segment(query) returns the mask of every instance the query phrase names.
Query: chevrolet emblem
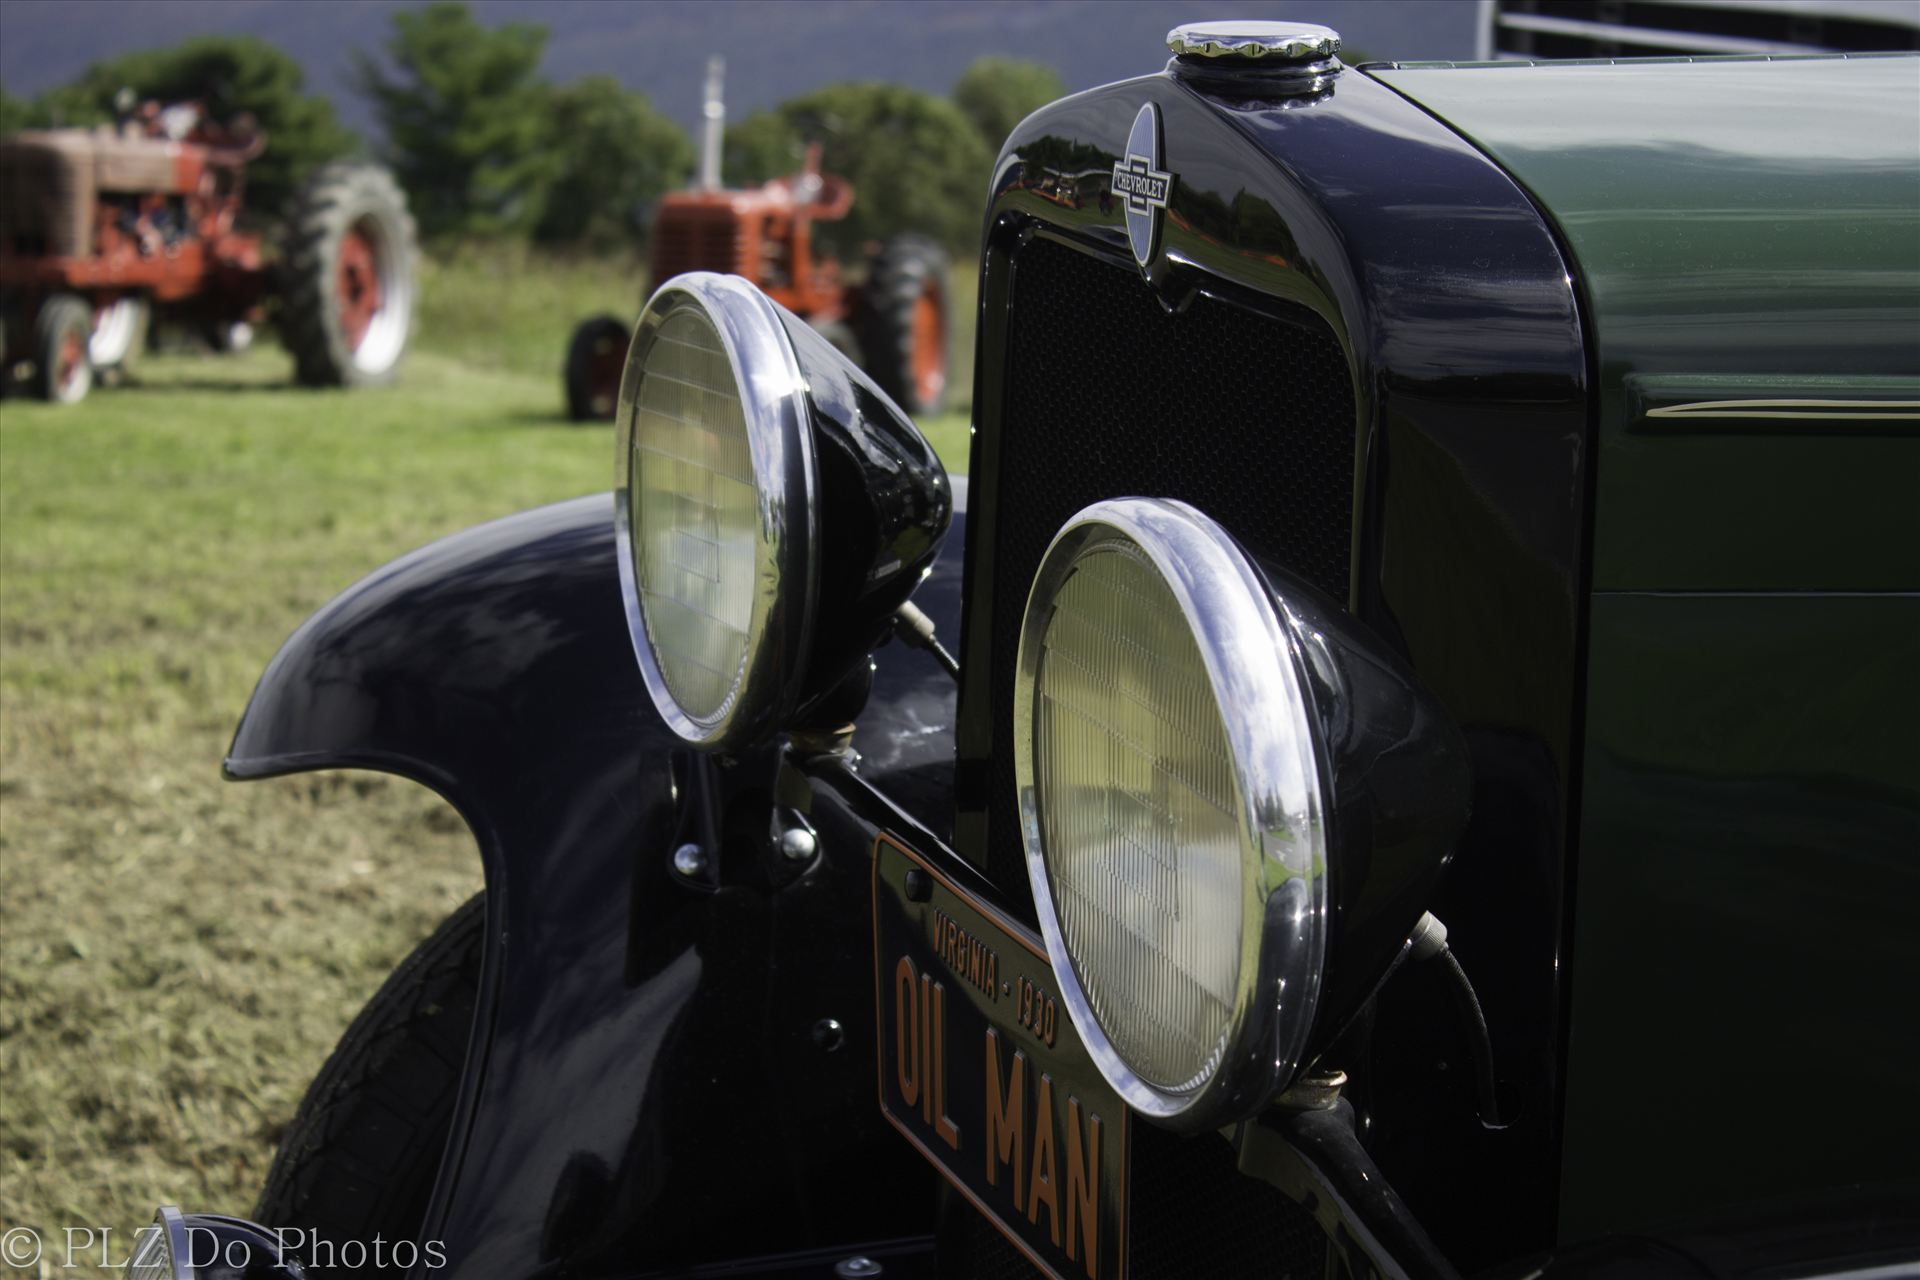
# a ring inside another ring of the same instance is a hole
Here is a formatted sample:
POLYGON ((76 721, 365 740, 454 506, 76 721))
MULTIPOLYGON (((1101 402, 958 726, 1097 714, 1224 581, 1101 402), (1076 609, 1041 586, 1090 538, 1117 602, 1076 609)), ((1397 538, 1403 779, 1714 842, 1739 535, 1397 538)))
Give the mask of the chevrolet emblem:
POLYGON ((1141 107, 1131 128, 1124 160, 1114 162, 1112 173, 1112 191, 1125 199, 1124 209, 1129 241, 1137 263, 1145 272, 1155 251, 1161 217, 1175 181, 1175 175, 1158 167, 1162 163, 1160 126, 1156 107, 1149 102, 1141 107))

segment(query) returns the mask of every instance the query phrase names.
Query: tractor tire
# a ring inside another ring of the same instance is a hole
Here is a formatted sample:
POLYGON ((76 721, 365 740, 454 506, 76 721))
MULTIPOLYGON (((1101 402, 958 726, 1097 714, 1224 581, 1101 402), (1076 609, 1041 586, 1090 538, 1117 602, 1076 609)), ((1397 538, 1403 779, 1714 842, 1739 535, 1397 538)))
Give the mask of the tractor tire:
POLYGON ((89 359, 102 385, 116 385, 126 377, 145 350, 151 315, 151 306, 147 298, 137 295, 126 295, 103 308, 94 315, 88 349, 89 359))
POLYGON ((93 311, 84 299, 72 294, 61 293, 45 298, 35 316, 33 356, 35 363, 34 385, 37 395, 50 402, 72 404, 85 398, 93 383, 93 368, 88 355, 88 347, 93 328, 93 311))
POLYGON ((211 321, 204 326, 203 334, 209 347, 215 352, 221 354, 238 355, 250 349, 256 336, 254 324, 244 319, 211 321))
POLYGON ((865 369, 875 382, 910 415, 936 414, 944 403, 949 362, 948 256, 937 244, 921 236, 897 236, 882 245, 872 260, 859 311, 861 321, 860 344, 866 356, 865 369))
POLYGON ((282 269, 279 325, 284 343, 296 361, 296 380, 306 386, 366 386, 393 380, 410 335, 415 299, 416 233, 403 195, 388 172, 376 166, 335 163, 321 167, 296 196, 286 232, 282 269))
POLYGON ((631 335, 623 321, 610 314, 600 314, 583 322, 573 331, 563 367, 563 377, 569 417, 574 422, 610 421, 614 418, 631 335))
MULTIPOLYGON (((309 1241, 418 1241, 449 1134, 477 1000, 485 929, 485 894, 477 894, 449 917, 398 966, 349 1027, 315 1079, 282 1140, 252 1217, 270 1229, 302 1230, 309 1241)), ((353 1270, 352 1276, 405 1275, 405 1267, 390 1271, 353 1270)), ((330 1272, 310 1267, 305 1274, 317 1280, 330 1272)))

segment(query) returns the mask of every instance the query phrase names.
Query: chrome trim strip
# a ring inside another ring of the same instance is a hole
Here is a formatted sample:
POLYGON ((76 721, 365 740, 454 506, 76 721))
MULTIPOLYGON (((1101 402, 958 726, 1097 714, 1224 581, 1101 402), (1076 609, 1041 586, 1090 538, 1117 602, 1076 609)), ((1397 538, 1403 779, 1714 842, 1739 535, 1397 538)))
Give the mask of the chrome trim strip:
POLYGON ((1920 1274, 1920 1256, 1905 1261, 1840 1271, 1783 1271, 1778 1274, 1793 1280, 1911 1280, 1916 1274, 1920 1274))
POLYGON ((1776 399, 1701 401, 1648 409, 1644 416, 1648 419, 1761 419, 1893 420, 1898 421, 1920 420, 1920 400, 1873 401, 1852 399, 1788 398, 1776 399))
POLYGON ((1671 49, 1682 53, 1773 54, 1806 53, 1819 47, 1679 29, 1615 24, 1598 21, 1505 11, 1498 16, 1498 26, 1510 30, 1583 37, 1597 41, 1671 49))
POLYGON ((723 749, 748 740, 784 717, 801 685, 809 655, 817 596, 816 462, 805 387, 796 355, 771 299, 741 277, 695 271, 674 278, 656 290, 640 313, 629 350, 616 411, 615 533, 622 598, 632 644, 655 709, 679 737, 706 749, 723 749), (719 334, 735 377, 747 423, 760 526, 758 578, 742 673, 734 691, 711 720, 698 720, 685 713, 672 698, 647 635, 632 555, 629 497, 636 404, 647 354, 665 316, 686 305, 700 308, 719 334))
POLYGON ((1071 1018, 1106 1080, 1134 1110, 1183 1129, 1209 1128, 1251 1114, 1282 1090, 1298 1069, 1313 1022, 1327 950, 1328 896, 1323 749, 1311 718, 1299 644, 1259 571, 1231 535, 1204 513, 1180 501, 1137 497, 1102 501, 1085 508, 1060 530, 1042 559, 1023 616, 1016 669, 1014 765, 1025 855, 1040 928, 1071 1018), (1052 601, 1083 555, 1122 538, 1140 549, 1171 589, 1199 647, 1234 762, 1246 894, 1235 1000, 1218 1069, 1189 1092, 1172 1092, 1141 1079, 1121 1058, 1098 1023, 1066 948, 1047 875, 1034 779, 1035 685, 1052 601))

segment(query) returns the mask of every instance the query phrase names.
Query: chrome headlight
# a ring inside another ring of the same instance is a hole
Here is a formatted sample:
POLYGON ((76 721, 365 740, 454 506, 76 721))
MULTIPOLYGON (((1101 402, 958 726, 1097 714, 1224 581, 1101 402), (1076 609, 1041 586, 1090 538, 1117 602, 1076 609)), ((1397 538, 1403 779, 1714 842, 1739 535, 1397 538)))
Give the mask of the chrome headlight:
POLYGON ((1040 925, 1069 1011, 1107 1081, 1140 1113, 1183 1128, 1206 1128, 1256 1111, 1287 1085, 1310 1054, 1344 895, 1336 896, 1335 778, 1359 811, 1390 810, 1406 821, 1379 859, 1416 888, 1368 880, 1364 864, 1349 879, 1395 905, 1383 914, 1364 904, 1345 914, 1366 938, 1354 972, 1373 966, 1368 993, 1422 908, 1417 905, 1465 818, 1465 755, 1457 735, 1398 667, 1326 620, 1299 612, 1229 534, 1193 507, 1165 499, 1124 498, 1087 507, 1058 533, 1038 569, 1023 620, 1015 686, 1015 768, 1026 858, 1040 925), (1427 762, 1409 787, 1386 759, 1397 755, 1427 762), (1379 768, 1385 800, 1353 765, 1363 775, 1379 768))
POLYGON ((184 1215, 177 1207, 168 1205, 159 1207, 152 1225, 141 1233, 127 1265, 127 1280, 191 1280, 194 1274, 191 1258, 191 1243, 184 1215))
POLYGON ((656 291, 636 323, 615 414, 618 441, 616 507, 622 590, 634 647, 652 702, 675 733, 704 748, 733 749, 786 726, 808 699, 825 697, 855 667, 938 550, 951 512, 944 471, 906 416, 811 329, 740 277, 690 272, 656 291), (830 572, 821 573, 822 549, 835 551, 830 572), (884 485, 865 483, 869 470, 885 471, 884 485))
POLYGON ((1183 503, 1130 499, 1095 504, 1058 534, 1037 573, 1021 635, 1015 703, 1015 761, 1029 868, 1043 933, 1060 966, 1068 1006, 1104 1073, 1134 1108, 1152 1116, 1176 1116, 1216 1089, 1224 1064, 1258 1044, 1292 1071, 1311 1020, 1324 950, 1325 856, 1320 768, 1289 640, 1252 567, 1214 523, 1183 503))
POLYGON ((621 557, 622 583, 638 657, 658 710, 684 739, 719 746, 744 736, 741 709, 762 716, 776 703, 783 678, 804 665, 814 597, 809 553, 815 538, 812 439, 806 424, 800 372, 767 297, 734 276, 683 276, 653 297, 636 326, 616 412, 621 434, 618 521, 626 552, 621 557))

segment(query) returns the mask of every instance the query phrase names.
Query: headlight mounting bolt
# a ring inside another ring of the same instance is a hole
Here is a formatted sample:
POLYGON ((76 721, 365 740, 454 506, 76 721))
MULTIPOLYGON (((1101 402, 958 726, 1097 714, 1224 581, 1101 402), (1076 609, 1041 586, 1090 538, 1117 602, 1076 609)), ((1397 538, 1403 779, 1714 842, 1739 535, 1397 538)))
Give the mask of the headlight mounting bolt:
POLYGON ((779 840, 781 855, 790 862, 801 863, 809 861, 815 856, 818 846, 817 838, 809 829, 796 826, 783 831, 779 840))
POLYGON ((675 849, 672 856, 672 865, 675 872, 681 876, 690 879, 697 879, 705 874, 708 864, 706 853, 697 843, 685 843, 675 849))

